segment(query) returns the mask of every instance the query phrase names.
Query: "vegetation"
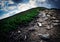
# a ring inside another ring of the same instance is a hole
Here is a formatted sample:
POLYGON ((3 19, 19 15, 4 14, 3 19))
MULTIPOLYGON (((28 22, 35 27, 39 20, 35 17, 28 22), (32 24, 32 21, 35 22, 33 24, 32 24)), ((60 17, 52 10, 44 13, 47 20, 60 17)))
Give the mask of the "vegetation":
POLYGON ((8 32, 8 31, 16 29, 18 25, 19 26, 21 24, 26 24, 34 19, 34 17, 38 15, 39 12, 37 12, 44 9, 45 8, 41 8, 37 7, 39 8, 34 8, 26 11, 24 12, 19 13, 13 16, 0 20, 0 31, 3 32, 8 32))

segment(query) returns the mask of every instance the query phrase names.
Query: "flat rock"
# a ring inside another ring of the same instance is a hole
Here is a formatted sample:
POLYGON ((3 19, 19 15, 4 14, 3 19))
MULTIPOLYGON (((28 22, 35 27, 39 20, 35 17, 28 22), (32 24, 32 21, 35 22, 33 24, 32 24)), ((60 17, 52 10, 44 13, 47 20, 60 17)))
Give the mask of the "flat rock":
POLYGON ((57 22, 55 23, 60 22, 59 20, 53 20, 53 22, 57 22))
POLYGON ((48 34, 39 34, 39 37, 43 40, 49 40, 50 39, 50 35, 48 34))
POLYGON ((36 29, 32 27, 33 28, 30 28, 27 30, 32 32, 37 30, 36 29))
POLYGON ((59 24, 57 23, 51 23, 55 26, 59 24))
POLYGON ((48 30, 52 29, 50 28, 52 27, 47 25, 46 29, 48 30))
POLYGON ((47 16, 47 17, 51 17, 48 13, 47 16))

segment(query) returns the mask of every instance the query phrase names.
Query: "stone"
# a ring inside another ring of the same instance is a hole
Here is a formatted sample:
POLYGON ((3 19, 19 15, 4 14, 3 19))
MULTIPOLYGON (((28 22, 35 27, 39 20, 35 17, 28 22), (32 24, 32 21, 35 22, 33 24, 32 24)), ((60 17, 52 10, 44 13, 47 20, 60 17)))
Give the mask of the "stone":
POLYGON ((32 27, 33 28, 30 28, 27 30, 32 32, 37 30, 36 29, 32 27))
POLYGON ((39 12, 39 16, 42 16, 41 12, 40 14, 39 12))
POLYGON ((22 40, 26 40, 27 38, 25 34, 21 34, 20 37, 21 42, 22 40))
POLYGON ((46 19, 41 18, 37 20, 39 21, 37 22, 42 22, 46 19))
POLYGON ((47 20, 48 18, 49 17, 44 17, 44 20, 47 20))
POLYGON ((60 21, 58 20, 53 20, 53 22, 57 22, 56 23, 60 21))
POLYGON ((49 30, 53 27, 48 25, 47 25, 46 29, 49 30))
POLYGON ((40 28, 42 25, 42 23, 38 22, 37 24, 40 28))
POLYGON ((53 25, 50 25, 51 28, 53 28, 53 25))
POLYGON ((42 35, 43 34, 38 34, 38 36, 42 35))
POLYGON ((36 22, 39 22, 39 20, 36 20, 36 22))
POLYGON ((48 17, 51 17, 49 16, 51 15, 47 14, 48 17))
POLYGON ((52 19, 56 19, 56 17, 52 17, 52 19))
POLYGON ((55 26, 59 24, 57 23, 51 23, 55 26))
POLYGON ((21 33, 21 31, 18 31, 18 33, 21 33))
POLYGON ((27 36, 25 34, 24 40, 28 39, 27 38, 27 36))
POLYGON ((27 40, 29 35, 25 33, 21 33, 23 34, 20 34, 19 39, 20 41, 24 41, 27 40))
POLYGON ((41 13, 44 15, 41 17, 46 17, 46 13, 41 13))
POLYGON ((39 34, 38 36, 43 40, 50 40, 50 35, 48 34, 39 34))
POLYGON ((39 19, 42 15, 42 13, 39 13, 38 15, 39 19))

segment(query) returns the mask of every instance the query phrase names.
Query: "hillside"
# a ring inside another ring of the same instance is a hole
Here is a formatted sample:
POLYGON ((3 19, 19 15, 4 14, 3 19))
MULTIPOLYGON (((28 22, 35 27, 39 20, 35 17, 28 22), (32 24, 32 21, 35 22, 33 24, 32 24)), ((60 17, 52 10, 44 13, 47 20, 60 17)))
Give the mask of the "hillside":
POLYGON ((60 13, 58 9, 49 9, 41 7, 36 7, 38 8, 33 8, 29 10, 22 12, 10 17, 0 20, 0 41, 3 42, 60 42, 60 38, 59 40, 60 36, 60 13))
POLYGON ((8 31, 16 29, 18 26, 27 25, 29 21, 30 22, 31 21, 38 15, 39 11, 39 10, 43 10, 45 8, 41 8, 37 7, 39 8, 35 8, 22 12, 10 17, 0 20, 0 31, 3 32, 8 32, 8 31))

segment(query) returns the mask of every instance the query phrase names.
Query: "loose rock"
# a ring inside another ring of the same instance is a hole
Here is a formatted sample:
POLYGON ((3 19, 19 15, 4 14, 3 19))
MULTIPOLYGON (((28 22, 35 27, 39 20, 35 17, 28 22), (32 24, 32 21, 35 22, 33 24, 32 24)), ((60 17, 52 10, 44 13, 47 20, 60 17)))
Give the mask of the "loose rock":
POLYGON ((47 17, 51 17, 51 16, 47 14, 47 17))
POLYGON ((18 31, 18 33, 21 33, 21 31, 18 31))
POLYGON ((58 20, 53 20, 53 22, 57 22, 56 23, 60 21, 58 20))
POLYGON ((42 25, 42 23, 38 22, 37 24, 40 28, 42 25))
POLYGON ((55 26, 59 24, 57 23, 51 23, 55 26))
POLYGON ((48 34, 39 34, 39 37, 43 40, 49 40, 50 39, 50 35, 48 34))
POLYGON ((30 28, 27 30, 32 32, 37 30, 34 28, 30 28))
POLYGON ((50 26, 46 26, 48 27, 45 29, 49 30, 53 27, 50 26))

